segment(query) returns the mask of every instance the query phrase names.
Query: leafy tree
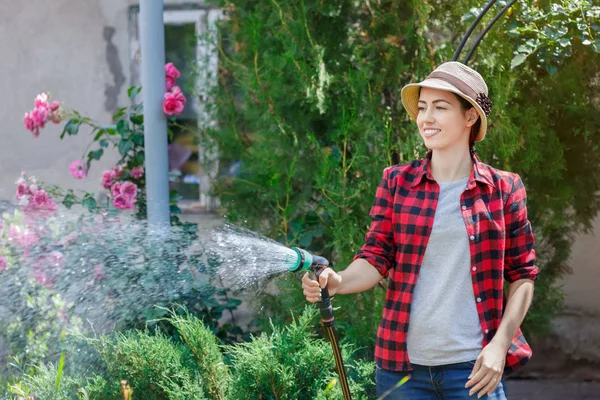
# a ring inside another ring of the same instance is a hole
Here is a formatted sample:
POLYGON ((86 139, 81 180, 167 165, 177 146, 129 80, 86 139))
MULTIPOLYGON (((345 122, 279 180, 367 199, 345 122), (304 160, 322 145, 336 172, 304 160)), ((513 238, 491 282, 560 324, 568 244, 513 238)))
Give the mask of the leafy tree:
MULTIPOLYGON (((439 63, 450 60, 472 17, 464 11, 477 12, 480 2, 465 0, 450 2, 422 1, 409 2, 385 1, 372 2, 289 0, 252 1, 221 1, 229 16, 220 26, 221 81, 216 93, 218 125, 206 135, 219 146, 222 162, 233 166, 215 187, 229 220, 244 224, 286 244, 297 245, 327 256, 339 270, 345 267, 362 244, 369 222, 369 212, 383 168, 425 155, 425 149, 414 126, 400 104, 400 90, 404 84, 422 79, 439 63)), ((574 233, 587 229, 598 210, 599 166, 597 77, 600 62, 595 40, 597 8, 588 2, 526 2, 511 7, 479 46, 470 64, 485 76, 494 105, 487 138, 477 149, 483 162, 519 173, 527 184, 530 218, 535 230, 542 274, 537 284, 535 302, 526 322, 526 330, 540 333, 548 330, 550 320, 560 308, 562 296, 555 283, 565 270, 574 233), (580 16, 572 3, 579 3, 580 16), (581 41, 578 33, 587 32, 581 41)), ((370 356, 384 295, 380 287, 364 293, 336 298, 340 330, 370 356)), ((289 321, 289 310, 300 310, 304 302, 297 278, 280 278, 278 295, 265 295, 261 303, 276 319, 289 321)), ((504 4, 499 4, 485 17, 473 36, 477 35, 504 4)))

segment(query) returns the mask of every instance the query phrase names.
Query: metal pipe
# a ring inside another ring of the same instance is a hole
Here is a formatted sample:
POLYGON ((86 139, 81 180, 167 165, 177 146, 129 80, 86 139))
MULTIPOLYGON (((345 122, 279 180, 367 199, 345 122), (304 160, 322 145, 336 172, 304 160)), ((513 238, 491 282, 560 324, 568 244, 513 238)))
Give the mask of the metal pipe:
POLYGON ((144 125, 145 161, 147 204, 147 216, 151 228, 166 228, 170 226, 170 215, 168 169, 168 145, 166 116, 162 109, 162 105, 166 88, 165 81, 165 47, 163 14, 164 8, 163 0, 140 0, 140 29, 141 51, 141 73, 144 125))
POLYGON ((457 61, 459 55, 471 34, 480 21, 487 12, 494 4, 497 0, 490 0, 479 15, 476 18, 471 25, 461 41, 454 54, 451 61, 457 61))
POLYGON ((488 24, 480 35, 476 38, 472 48, 467 55, 463 63, 466 65, 483 38, 491 28, 500 18, 506 11, 509 8, 517 1, 513 0, 506 4, 503 8, 488 24))

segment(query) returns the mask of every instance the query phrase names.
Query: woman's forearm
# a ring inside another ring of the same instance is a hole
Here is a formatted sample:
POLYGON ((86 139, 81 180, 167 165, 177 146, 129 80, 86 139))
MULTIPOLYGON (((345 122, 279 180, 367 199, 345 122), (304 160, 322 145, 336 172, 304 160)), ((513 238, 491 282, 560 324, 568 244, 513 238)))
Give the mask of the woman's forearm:
POLYGON ((509 290, 506 304, 501 323, 492 341, 497 342, 508 350, 515 334, 518 328, 521 324, 528 310, 532 300, 534 291, 534 281, 529 279, 521 279, 509 284, 509 290))
POLYGON ((362 292, 367 290, 377 285, 383 278, 383 277, 367 260, 360 258, 354 261, 344 270, 338 273, 342 278, 340 286, 337 292, 339 294, 348 294, 362 292))

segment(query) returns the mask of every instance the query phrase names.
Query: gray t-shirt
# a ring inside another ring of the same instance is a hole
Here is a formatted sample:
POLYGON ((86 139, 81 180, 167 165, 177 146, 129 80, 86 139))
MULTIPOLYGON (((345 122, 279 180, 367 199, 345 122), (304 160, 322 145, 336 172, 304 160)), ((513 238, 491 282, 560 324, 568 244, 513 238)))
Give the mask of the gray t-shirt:
POLYGON ((432 230, 426 249, 413 295, 411 307, 407 340, 408 355, 411 363, 420 365, 433 366, 456 363, 474 360, 481 351, 483 336, 475 301, 470 267, 471 261, 468 237, 464 220, 460 208, 460 197, 466 186, 468 178, 454 182, 439 182, 440 192, 432 230))

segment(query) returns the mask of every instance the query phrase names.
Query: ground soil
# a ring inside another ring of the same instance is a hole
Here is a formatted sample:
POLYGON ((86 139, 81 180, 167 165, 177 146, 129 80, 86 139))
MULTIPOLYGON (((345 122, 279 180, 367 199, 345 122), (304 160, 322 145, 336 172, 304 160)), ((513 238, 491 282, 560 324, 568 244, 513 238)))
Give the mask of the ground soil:
POLYGON ((596 400, 600 399, 600 381, 590 382, 579 382, 537 379, 535 380, 514 380, 507 380, 507 394, 509 400, 596 400))

